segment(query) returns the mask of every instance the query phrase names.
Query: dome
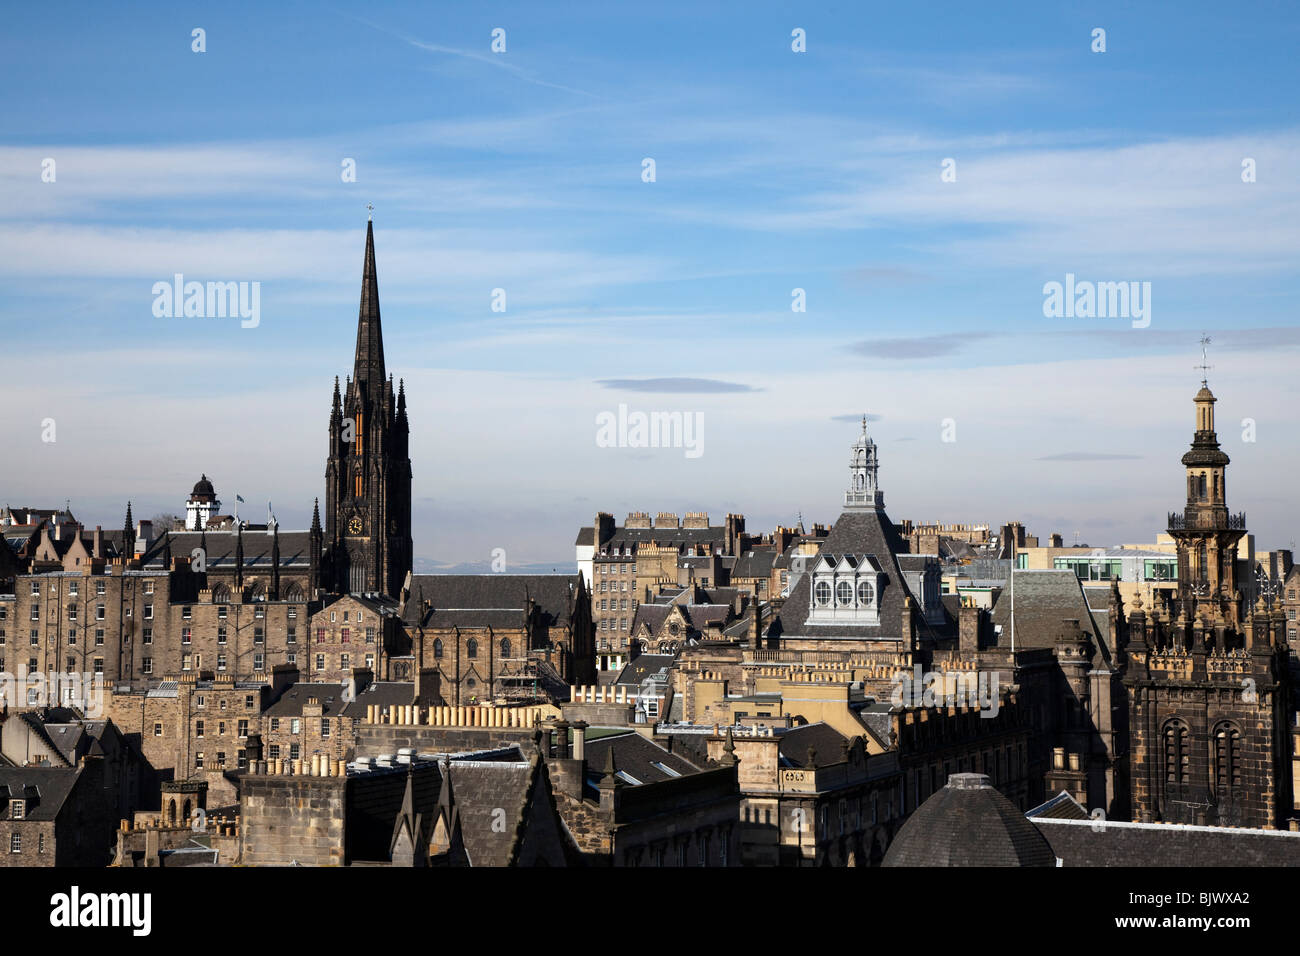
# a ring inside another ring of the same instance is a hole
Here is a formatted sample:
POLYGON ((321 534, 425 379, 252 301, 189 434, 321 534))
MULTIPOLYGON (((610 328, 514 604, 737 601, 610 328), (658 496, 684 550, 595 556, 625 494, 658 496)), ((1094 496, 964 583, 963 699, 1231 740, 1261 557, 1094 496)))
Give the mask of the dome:
POLYGON ((191 500, 198 500, 203 499, 210 500, 215 498, 215 491, 213 485, 204 473, 200 479, 194 486, 191 495, 191 500))
POLYGON ((946 786, 926 800, 902 826, 885 856, 882 865, 896 867, 1055 866, 1056 856, 1047 840, 1013 803, 993 787, 987 775, 971 773, 951 774, 946 786))

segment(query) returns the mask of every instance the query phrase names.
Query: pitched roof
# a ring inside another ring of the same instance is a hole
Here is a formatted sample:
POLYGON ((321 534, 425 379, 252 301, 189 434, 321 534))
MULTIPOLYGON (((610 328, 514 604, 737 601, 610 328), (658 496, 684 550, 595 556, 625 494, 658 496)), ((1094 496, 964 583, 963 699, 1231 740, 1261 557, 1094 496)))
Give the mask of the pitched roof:
MULTIPOLYGON (((12 799, 24 799, 28 801, 24 815, 25 819, 39 821, 54 821, 73 790, 82 768, 44 767, 27 767, 21 768, 0 766, 0 804, 5 804, 12 799)), ((0 805, 1 811, 7 811, 7 807, 0 805)))
POLYGON ((1096 612, 1090 609, 1087 597, 1075 573, 1068 570, 1015 570, 994 606, 991 617, 999 646, 1010 646, 1013 628, 1016 648, 1053 648, 1064 620, 1077 619, 1081 629, 1092 636, 1105 659, 1110 660, 1109 635, 1097 620, 1096 612))
POLYGON ((623 782, 633 785, 649 784, 698 773, 704 769, 633 731, 625 733, 590 739, 585 742, 585 757, 587 768, 587 788, 590 793, 596 791, 612 750, 616 768, 623 776, 623 782))
POLYGON ((410 594, 403 617, 409 623, 422 623, 426 626, 451 626, 465 620, 468 626, 521 626, 527 600, 531 598, 540 609, 547 626, 561 626, 568 623, 571 603, 580 579, 577 574, 470 574, 466 575, 413 575, 410 594), (431 611, 427 613, 423 610, 425 600, 431 603, 431 611), (495 617, 481 612, 496 612, 495 617))
POLYGON ((810 747, 815 750, 816 764, 823 765, 840 762, 843 758, 843 745, 849 739, 829 725, 822 722, 818 722, 788 730, 780 736, 778 749, 783 765, 799 768, 807 766, 810 747))
POLYGON ((521 835, 517 823, 528 807, 540 761, 450 760, 442 766, 451 787, 464 845, 471 866, 507 866, 512 863, 521 835), (504 811, 504 828, 499 824, 504 811))
MULTIPOLYGON (((205 546, 207 570, 217 572, 233 570, 236 564, 239 533, 235 531, 214 531, 200 532, 171 532, 152 541, 142 559, 145 568, 163 568, 168 541, 174 557, 188 556, 195 549, 205 546)), ((280 568, 308 568, 310 564, 311 535, 309 531, 279 531, 280 568)), ((251 571, 271 569, 275 536, 264 531, 243 531, 244 569, 251 571)))
POLYGON ((340 716, 346 703, 343 698, 348 685, 335 683, 298 683, 288 687, 276 701, 264 712, 267 717, 286 717, 301 716, 309 698, 317 698, 322 706, 322 716, 340 716))
POLYGON ((882 573, 877 594, 879 625, 847 624, 806 624, 810 606, 811 576, 803 574, 787 599, 774 626, 784 638, 799 635, 834 638, 898 639, 901 635, 903 598, 908 591, 895 555, 906 552, 906 547, 885 512, 873 511, 843 512, 822 545, 820 555, 871 555, 879 565, 882 573))

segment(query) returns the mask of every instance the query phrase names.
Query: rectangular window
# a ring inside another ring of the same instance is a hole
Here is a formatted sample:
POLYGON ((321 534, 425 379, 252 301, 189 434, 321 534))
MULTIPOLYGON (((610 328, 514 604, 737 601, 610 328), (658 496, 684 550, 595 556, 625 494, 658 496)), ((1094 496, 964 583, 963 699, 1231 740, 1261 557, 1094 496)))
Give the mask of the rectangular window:
POLYGON ((182 610, 182 620, 192 620, 192 608, 189 606, 184 606, 182 610))
POLYGON ((375 644, 375 627, 366 627, 366 644, 375 644))
POLYGON ((321 671, 325 669, 325 656, 322 654, 317 654, 315 661, 315 668, 317 671, 321 671))
POLYGON ((11 834, 10 843, 10 853, 22 853, 22 835, 16 832, 11 834))
POLYGON ((228 616, 228 608, 224 605, 218 606, 217 615, 219 620, 226 620, 228 616))
POLYGON ((67 642, 68 646, 76 646, 77 642, 77 633, 75 629, 68 629, 67 642))
POLYGON ((30 611, 30 620, 34 622, 39 622, 40 618, 39 604, 32 604, 30 611))
POLYGON ((182 644, 187 645, 192 644, 192 627, 187 626, 182 628, 182 644))
POLYGON ((163 737, 163 724, 160 722, 156 722, 154 725, 154 737, 163 737))
POLYGON ((143 618, 146 620, 153 620, 153 604, 145 604, 143 611, 143 618))
POLYGON ((272 760, 276 760, 280 758, 280 746, 277 744, 268 745, 268 759, 272 760))
POLYGON ((204 754, 201 752, 197 752, 195 759, 195 765, 196 769, 200 770, 204 769, 204 754))
POLYGON ((248 735, 248 729, 249 723, 247 719, 240 719, 237 723, 237 735, 241 738, 246 738, 248 735))
POLYGON ((242 748, 237 750, 237 769, 241 770, 246 769, 248 765, 247 756, 247 750, 242 748))
POLYGON ((106 609, 104 605, 101 604, 96 606, 96 620, 100 621, 105 620, 106 613, 106 609))
POLYGON ((182 670, 187 671, 191 670, 191 666, 192 658, 190 653, 183 653, 182 658, 182 670))
POLYGON ((226 765, 226 753, 223 751, 219 751, 216 756, 217 758, 217 767, 220 769, 224 769, 226 765))
POLYGON ((70 605, 68 608, 68 620, 71 622, 75 622, 77 619, 77 607, 74 605, 70 605))
POLYGON ((93 673, 97 675, 102 675, 104 672, 104 658, 95 658, 93 662, 93 673))
POLYGON ((264 668, 264 654, 260 652, 254 654, 254 667, 255 671, 262 671, 264 668))
POLYGON ((278 731, 280 727, 280 722, 279 718, 272 717, 270 721, 270 727, 271 731, 278 731))
POLYGON ((40 596, 40 581, 31 581, 30 595, 34 597, 40 596))
POLYGON ((144 657, 142 660, 142 670, 144 674, 149 675, 153 673, 153 661, 151 657, 144 657))
POLYGON ((143 643, 147 645, 152 644, 153 636, 153 630, 150 626, 143 629, 143 643))
POLYGON ((252 709, 254 706, 254 699, 253 695, 245 695, 245 709, 252 709))
POLYGON ((264 619, 265 615, 265 608, 261 607, 256 607, 254 613, 255 619, 264 619))
POLYGON ((350 628, 345 627, 341 629, 341 641, 344 643, 350 643, 350 628))
POLYGON ((143 593, 147 595, 152 595, 154 592, 154 583, 151 579, 144 582, 143 593))
POLYGON ((195 722, 195 738, 203 738, 205 735, 205 720, 200 719, 195 722))
POLYGON ((16 799, 11 801, 10 807, 12 820, 23 820, 25 811, 25 800, 21 799, 16 799))
POLYGON ((290 760, 296 760, 300 758, 300 746, 297 742, 290 745, 290 760))
POLYGON ((290 607, 287 612, 287 619, 292 621, 296 620, 297 614, 297 609, 294 607, 290 607))
POLYGON ((345 672, 350 668, 350 654, 342 654, 340 658, 340 669, 345 672))
POLYGON ((299 718, 292 718, 290 724, 290 732, 295 735, 301 733, 301 722, 299 718))
POLYGON ((225 626, 219 626, 217 630, 217 641, 218 645, 225 645, 227 642, 227 630, 225 626))
POLYGON ((96 582, 96 596, 104 596, 106 592, 106 582, 100 580, 96 582))
POLYGON ((103 646, 105 641, 105 631, 101 628, 97 628, 95 632, 95 646, 103 646))
POLYGON ((260 644, 264 643, 264 627, 260 626, 255 626, 254 631, 254 644, 260 644))
POLYGON ((296 644, 296 625, 289 625, 287 629, 287 644, 296 644))
POLYGON ((217 659, 217 671, 225 671, 227 666, 227 659, 225 653, 219 653, 217 659))
POLYGON ((330 736, 330 726, 328 718, 322 718, 320 736, 324 739, 328 739, 330 736))
POLYGON ((316 633, 317 639, 317 643, 323 643, 325 640, 325 629, 322 627, 318 627, 316 633))

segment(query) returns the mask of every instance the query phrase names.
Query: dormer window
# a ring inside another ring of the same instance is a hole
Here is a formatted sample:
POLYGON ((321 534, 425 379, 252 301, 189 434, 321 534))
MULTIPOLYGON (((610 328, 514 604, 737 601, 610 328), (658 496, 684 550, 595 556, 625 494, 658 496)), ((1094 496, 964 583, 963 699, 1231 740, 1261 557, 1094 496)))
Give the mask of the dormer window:
POLYGON ((26 801, 23 799, 16 799, 11 801, 10 806, 10 818, 13 820, 23 820, 25 817, 26 801))
POLYGON ((858 583, 858 600, 860 605, 865 606, 871 605, 874 601, 874 588, 870 582, 865 580, 858 583))
POLYGON ((836 591, 838 605, 842 607, 847 607, 851 606, 853 602, 854 590, 852 583, 846 580, 842 580, 837 584, 836 591))
POLYGON ((818 606, 825 607, 830 604, 831 596, 831 587, 828 581, 823 580, 816 583, 814 589, 815 599, 818 606))

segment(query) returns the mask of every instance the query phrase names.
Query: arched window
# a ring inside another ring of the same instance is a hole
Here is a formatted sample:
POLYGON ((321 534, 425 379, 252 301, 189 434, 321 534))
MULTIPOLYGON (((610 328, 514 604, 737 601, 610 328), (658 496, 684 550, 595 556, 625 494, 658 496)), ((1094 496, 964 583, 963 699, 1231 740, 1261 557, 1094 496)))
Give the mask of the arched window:
POLYGON ((831 600, 831 587, 829 582, 823 580, 817 582, 814 589, 815 599, 818 606, 824 607, 829 605, 831 600))
POLYGON ((213 590, 213 603, 218 604, 225 604, 229 603, 230 597, 230 592, 228 587, 223 584, 219 584, 213 590))
POLYGON ((852 605, 854 591, 852 583, 848 581, 840 581, 836 587, 836 595, 839 606, 846 607, 852 605))
POLYGON ((300 603, 303 599, 303 592, 301 587, 296 583, 291 583, 285 592, 284 598, 287 602, 296 603, 300 603))
POLYGON ((1232 723, 1224 722, 1217 725, 1213 733, 1211 743, 1216 793, 1222 793, 1226 788, 1240 786, 1241 782, 1240 755, 1240 732, 1232 723))
POLYGON ((443 642, 439 639, 435 639, 433 646, 433 651, 435 659, 441 659, 444 653, 443 642))
POLYGON ((1207 548, 1206 544, 1203 540, 1199 545, 1198 550, 1198 571, 1199 579, 1203 582, 1208 581, 1208 565, 1207 548))
POLYGON ((1164 730, 1165 763, 1166 779, 1168 783, 1188 783, 1190 776, 1190 754, 1188 748, 1189 731, 1185 723, 1176 719, 1166 723, 1164 730))
POLYGON ((473 659, 477 657, 478 645, 476 639, 470 638, 466 645, 466 653, 468 658, 473 659))
POLYGON ((506 658, 510 657, 511 653, 511 643, 509 639, 503 638, 500 642, 500 653, 501 657, 506 658))
POLYGON ((860 606, 868 606, 872 604, 874 599, 874 589, 870 581, 863 580, 858 583, 857 587, 858 601, 860 606))

